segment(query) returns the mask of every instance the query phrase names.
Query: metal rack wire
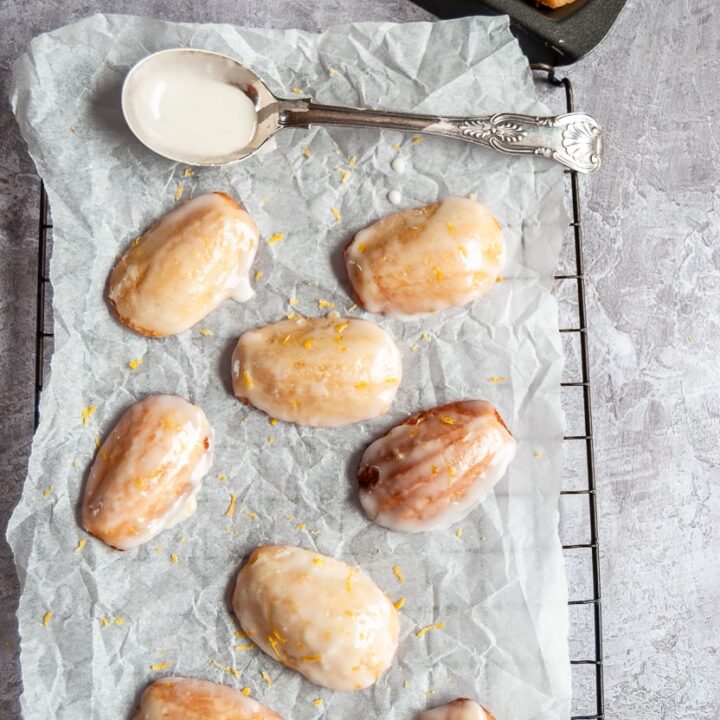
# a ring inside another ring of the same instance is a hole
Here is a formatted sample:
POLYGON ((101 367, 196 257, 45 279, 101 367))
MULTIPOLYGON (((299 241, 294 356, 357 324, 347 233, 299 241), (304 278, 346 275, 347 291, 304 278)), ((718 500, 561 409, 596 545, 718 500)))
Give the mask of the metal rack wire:
MULTIPOLYGON (((573 714, 570 720, 604 720, 603 649, 599 549, 591 405, 590 372, 582 238, 579 180, 577 172, 566 171, 569 181, 572 221, 570 225, 574 242, 574 266, 573 271, 555 275, 557 283, 574 283, 576 287, 576 305, 577 322, 559 330, 564 334, 571 334, 579 338, 580 378, 561 383, 563 390, 577 389, 581 390, 584 421, 583 431, 579 434, 565 435, 565 443, 580 443, 584 448, 586 476, 587 480, 583 487, 567 489, 564 482, 561 496, 587 502, 589 533, 588 541, 562 545, 566 554, 575 551, 589 553, 592 577, 590 597, 569 600, 569 608, 590 607, 592 611, 591 632, 595 652, 570 661, 574 671, 578 668, 590 668, 592 672, 594 707, 589 714, 573 714)), ((40 191, 37 287, 36 346, 35 371, 35 428, 39 421, 39 405, 53 338, 53 330, 46 327, 50 282, 48 271, 49 244, 51 240, 52 225, 47 195, 42 181, 40 191)), ((534 64, 531 69, 539 74, 541 79, 557 89, 564 90, 566 110, 572 113, 574 106, 572 82, 566 77, 558 78, 554 67, 534 64)), ((574 685, 577 677, 573 671, 574 685)))

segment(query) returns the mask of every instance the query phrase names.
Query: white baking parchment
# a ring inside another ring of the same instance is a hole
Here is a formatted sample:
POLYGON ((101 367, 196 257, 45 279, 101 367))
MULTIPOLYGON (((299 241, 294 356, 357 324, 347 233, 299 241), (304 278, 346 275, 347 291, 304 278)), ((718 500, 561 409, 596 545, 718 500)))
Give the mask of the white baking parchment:
POLYGON ((427 137, 422 143, 398 132, 338 128, 282 131, 268 150, 234 166, 190 171, 147 151, 129 132, 120 113, 120 87, 129 67, 151 52, 177 46, 203 48, 232 55, 255 70, 281 96, 311 95, 317 102, 458 115, 510 111, 542 113, 527 64, 503 17, 409 24, 356 24, 332 28, 322 34, 172 23, 142 18, 98 15, 38 37, 15 66, 12 101, 24 136, 48 191, 55 225, 50 274, 54 291, 55 349, 23 495, 8 529, 23 589, 19 610, 25 719, 128 719, 145 683, 164 674, 195 676, 251 689, 252 695, 288 718, 410 719, 416 711, 462 696, 478 698, 501 720, 568 719, 571 693, 567 641, 566 579, 557 528, 564 420, 559 399, 562 353, 551 280, 565 228, 562 171, 543 158, 510 158, 458 141, 427 137), (401 641, 394 664, 374 687, 351 694, 320 689, 237 637, 228 597, 237 569, 252 547, 270 543, 293 543, 360 565, 394 601, 403 597, 401 641), (343 428, 317 429, 278 423, 234 400, 230 388, 230 353, 239 334, 293 312, 319 315, 318 300, 334 303, 337 312, 371 319, 391 331, 403 353, 404 375, 395 403, 385 417, 343 428), (119 253, 159 216, 186 198, 214 190, 229 192, 243 202, 266 238, 282 232, 284 240, 263 244, 252 272, 261 271, 255 298, 243 305, 228 301, 191 331, 159 341, 136 335, 112 319, 104 298, 105 280, 119 253), (369 522, 359 509, 353 476, 360 453, 369 442, 412 411, 463 398, 485 398, 496 404, 519 442, 517 457, 492 496, 462 522, 446 531, 414 535, 392 533, 369 522), (402 207, 420 206, 447 195, 475 194, 504 224, 509 256, 504 281, 470 306, 407 322, 367 314, 351 306, 340 250, 357 230, 396 208, 385 199, 390 188, 402 191, 402 207), (76 515, 84 476, 101 439, 131 403, 150 393, 176 393, 203 407, 217 434, 216 455, 193 517, 134 551, 118 553, 82 532, 76 515), (396 155, 407 160, 404 175, 389 167, 396 155), (238 497, 234 516, 227 516, 231 493, 238 497), (419 627, 444 622, 419 638, 419 627), (82 424, 83 407, 97 408, 82 424))

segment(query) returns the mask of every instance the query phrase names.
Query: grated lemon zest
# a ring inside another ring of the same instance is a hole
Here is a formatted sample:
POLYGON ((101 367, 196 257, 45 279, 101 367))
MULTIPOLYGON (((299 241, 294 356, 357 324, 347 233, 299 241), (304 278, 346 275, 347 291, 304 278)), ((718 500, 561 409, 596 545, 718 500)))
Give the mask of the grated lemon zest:
POLYGON ((313 346, 313 340, 311 339, 306 339, 303 343, 303 347, 306 349, 311 349, 313 346))
POLYGON ((257 282, 263 277, 265 271, 259 270, 257 271, 256 272, 254 278, 256 283, 257 282))
POLYGON ((395 609, 399 611, 399 610, 403 608, 406 602, 404 597, 400 597, 394 604, 395 609))
POLYGON ((246 644, 242 644, 236 645, 235 644, 234 649, 241 651, 246 651, 250 650, 254 647, 252 643, 248 643, 246 644))
POLYGON ((175 200, 178 201, 180 200, 184 192, 185 186, 183 182, 179 182, 176 189, 175 196, 175 200))
POLYGON ((448 416, 441 416, 440 419, 441 423, 447 425, 452 425, 456 424, 456 420, 448 416))
POLYGON ((413 136, 412 141, 413 145, 414 144, 420 143, 424 141, 424 138, 419 136, 413 136))
POLYGON ((44 497, 48 497, 52 492, 54 488, 55 487, 51 484, 44 489, 42 493, 44 497))
POLYGON ((191 168, 187 167, 189 168, 185 168, 183 172, 183 176, 187 178, 194 176, 194 172, 191 168))
POLYGON ((269 685, 267 686, 272 686, 273 682, 271 678, 267 672, 263 670, 261 674, 262 679, 269 685))
POLYGON ((91 404, 82 408, 82 425, 87 427, 89 419, 96 411, 96 406, 93 404, 91 404))
POLYGON ((336 221, 340 222, 342 220, 342 216, 340 211, 337 207, 333 207, 332 206, 331 211, 336 221))
POLYGON ((400 583, 404 583, 405 581, 405 577, 399 567, 396 564, 392 566, 392 571, 400 583))
POLYGON ((99 618, 99 622, 100 622, 102 628, 108 627, 110 625, 110 621, 107 617, 103 616, 99 618))
POLYGON ((543 452, 538 450, 533 453, 535 458, 538 459, 542 458, 543 452))
POLYGON ((227 475, 223 473, 218 473, 217 476, 217 480, 223 482, 227 481, 227 475))
POLYGON ((493 383, 497 383, 504 382, 507 380, 507 376, 491 376, 487 378, 489 382, 493 383))
POLYGON ((283 233, 275 233, 269 237, 267 241, 268 245, 273 245, 281 241, 286 237, 283 233))
POLYGON ((444 620, 436 623, 424 626, 417 631, 416 634, 418 638, 422 638, 429 632, 435 629, 442 629, 446 626, 444 620))
POLYGON ((199 330, 199 334, 202 336, 214 336, 214 332, 209 329, 203 328, 199 330))
POLYGON ((251 689, 248 687, 246 687, 241 690, 242 694, 247 697, 248 696, 251 694, 251 689))
POLYGON ((320 707, 323 703, 323 699, 321 698, 316 698, 316 699, 312 701, 312 705, 318 707, 320 707))
POLYGON ((131 360, 127 363, 131 370, 133 370, 133 371, 142 364, 143 364, 143 359, 139 358, 131 360))
POLYGON ((179 558, 177 554, 173 553, 170 556, 170 560, 173 564, 177 564, 179 562, 179 558))
POLYGON ((42 622, 43 626, 47 627, 52 619, 53 615, 53 611, 47 611, 44 615, 42 619, 42 622))
POLYGON ((87 543, 87 539, 85 538, 80 538, 78 541, 76 546, 74 550, 75 553, 81 552, 86 545, 87 543))
POLYGON ((225 517, 232 518, 234 515, 236 507, 236 497, 234 493, 230 493, 230 499, 229 504, 225 513, 225 517))
POLYGON ((170 661, 163 661, 165 662, 160 662, 150 665, 150 669, 154 671, 159 671, 164 670, 172 666, 173 663, 170 661))
POLYGON ((302 149, 302 153, 305 158, 310 159, 311 157, 311 152, 309 147, 305 146, 302 149))
POLYGON ((354 168, 357 164, 357 156, 353 155, 348 160, 348 164, 350 168, 354 168))
POLYGON ((335 308, 335 303, 324 299, 318 299, 317 303, 318 307, 319 310, 335 308))
POLYGON ((249 372, 246 369, 242 374, 243 386, 247 389, 251 389, 255 386, 252 378, 249 372))
POLYGON ((456 537, 459 539, 461 539, 463 535, 463 531, 462 528, 458 527, 455 532, 456 537))
POLYGON ((303 90, 299 86, 295 86, 292 88, 292 92, 296 94, 302 94, 303 90))

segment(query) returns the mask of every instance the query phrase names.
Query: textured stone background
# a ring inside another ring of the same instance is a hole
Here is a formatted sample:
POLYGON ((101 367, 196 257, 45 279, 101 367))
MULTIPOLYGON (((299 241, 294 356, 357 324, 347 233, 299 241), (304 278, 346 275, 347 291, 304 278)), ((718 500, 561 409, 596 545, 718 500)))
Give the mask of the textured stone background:
MULTIPOLYGON (((720 373, 720 145, 720 23, 716 0, 631 0, 618 25, 600 48, 571 69, 578 107, 595 115, 605 126, 607 145, 604 171, 583 183, 585 241, 589 294, 604 605, 607 717, 635 720, 682 717, 686 720, 720 719, 720 373)), ((34 35, 98 11, 136 13, 172 19, 320 30, 334 23, 358 20, 420 20, 431 16, 405 0, 146 0, 1 0, 0 9, 0 383, 0 525, 3 529, 20 493, 32 436, 35 281, 38 180, 6 101, 10 66, 34 35)), ((17 718, 20 687, 16 650, 15 605, 18 587, 5 538, 0 539, 0 719, 17 718)))

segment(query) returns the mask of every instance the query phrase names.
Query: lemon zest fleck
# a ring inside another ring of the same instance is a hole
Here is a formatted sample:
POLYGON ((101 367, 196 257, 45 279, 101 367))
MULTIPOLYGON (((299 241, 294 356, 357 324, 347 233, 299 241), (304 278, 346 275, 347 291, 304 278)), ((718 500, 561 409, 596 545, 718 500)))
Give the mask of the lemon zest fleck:
POLYGON ((533 453, 535 458, 538 459, 542 458, 543 454, 541 450, 540 452, 539 450, 533 453))
POLYGON ((223 482, 227 481, 227 475, 224 473, 218 473, 217 476, 217 480, 223 482))
POLYGON ((489 382, 493 383, 497 383, 504 382, 507 380, 507 376, 491 376, 487 378, 489 382))
POLYGON ((102 628, 108 627, 110 625, 110 621, 107 617, 103 616, 99 618, 99 622, 100 622, 102 628))
POLYGON ((78 541, 76 546, 74 550, 75 553, 81 552, 86 545, 87 543, 87 539, 85 538, 80 538, 78 541))
POLYGON ((310 159, 311 157, 311 152, 309 147, 305 145, 302 149, 302 153, 303 155, 306 159, 310 159))
POLYGON ((425 332, 422 332, 420 338, 424 341, 429 341, 430 337, 429 333, 425 332))
POLYGON ((400 583, 404 583, 405 581, 405 577, 399 567, 396 564, 392 566, 392 571, 395 576, 400 583))
POLYGON ((413 145, 414 144, 420 143, 424 141, 424 138, 419 136, 413 136, 412 141, 413 145))
POLYGON ((170 556, 170 560, 173 564, 177 564, 179 562, 179 558, 177 554, 176 553, 172 553, 170 556))
POLYGON ((199 329, 199 334, 202 336, 214 336, 214 332, 212 330, 204 328, 199 329))
POLYGON ((176 189, 175 196, 175 200, 178 201, 182 198, 183 192, 184 194, 185 185, 183 182, 179 182, 176 189))
POLYGON ((248 643, 246 644, 239 644, 234 646, 234 649, 241 651, 246 651, 250 650, 254 647, 253 643, 248 643))
POLYGON ((292 88, 292 92, 296 94, 302 94, 303 90, 299 86, 295 86, 292 88))
POLYGON ((183 172, 183 176, 187 178, 194 176, 194 172, 191 168, 187 167, 189 168, 185 168, 183 172))
POLYGON ((400 146, 398 143, 394 143, 392 144, 391 145, 391 149, 396 153, 400 151, 400 146))
POLYGON ((265 271, 259 270, 255 272, 254 278, 255 282, 258 282, 263 276, 265 271))
POLYGON ((316 565, 323 565, 325 562, 324 558, 320 557, 313 557, 312 559, 312 563, 316 565))
POLYGON ((455 532, 456 537, 459 539, 461 539, 463 535, 463 531, 462 528, 458 527, 455 532))
POLYGON ((248 687, 246 687, 242 689, 241 693, 245 696, 247 697, 248 696, 251 694, 251 689, 248 687))
POLYGON ((348 160, 348 164, 350 168, 354 168, 357 164, 357 156, 353 155, 348 160))
POLYGON ((318 299, 317 303, 318 307, 319 310, 328 309, 330 309, 335 307, 335 303, 334 302, 323 299, 318 299))
POLYGON ((232 518, 235 512, 237 499, 234 493, 230 493, 230 499, 229 504, 225 513, 225 517, 232 518))
POLYGON ((337 207, 333 207, 332 206, 331 211, 336 221, 340 222, 342 219, 342 215, 340 211, 337 207))
POLYGON ((446 626, 444 620, 436 623, 424 626, 417 631, 416 634, 418 638, 422 638, 429 632, 435 629, 442 629, 446 626))
POLYGON ((126 620, 124 617, 115 617, 113 621, 115 624, 120 626, 125 624, 126 620))
POLYGON ((307 339, 303 342, 303 347, 306 349, 311 349, 313 346, 314 342, 311 338, 307 339))
POLYGON ((161 671, 167 669, 173 665, 172 661, 165 661, 161 662, 155 663, 150 666, 150 669, 154 671, 161 671))
POLYGON ((87 427, 89 419, 96 411, 96 406, 93 404, 91 404, 82 408, 82 425, 87 427))
POLYGON ((312 705, 316 707, 320 707, 323 703, 323 699, 321 698, 317 698, 312 701, 312 705))
POLYGON ((349 171, 342 168, 337 168, 337 170, 340 176, 340 182, 343 184, 347 182, 351 177, 353 173, 349 171))
POLYGON ((249 635, 244 631, 240 629, 239 629, 235 631, 235 637, 241 638, 245 638, 249 635))
POLYGON ((399 611, 399 610, 403 608, 406 602, 404 597, 400 597, 394 604, 395 609, 399 611))
POLYGON ((53 615, 53 611, 47 611, 43 616, 42 621, 43 627, 47 627, 52 619, 53 615))
POLYGON ((247 389, 252 389, 254 386, 254 382, 250 374, 247 370, 244 370, 242 374, 243 386, 247 389))
POLYGON ((441 423, 447 425, 452 425, 456 424, 456 422, 454 418, 447 416, 441 416, 440 419, 441 423))
POLYGON ((309 655, 301 656, 301 661, 303 662, 307 662, 311 663, 314 662, 319 662, 321 659, 321 655, 315 654, 317 655, 309 655))
POLYGON ((142 364, 143 364, 143 359, 139 358, 131 360, 127 363, 129 368, 134 371, 135 370, 142 364))
POLYGON ((268 245, 273 245, 281 241, 285 238, 285 234, 283 233, 275 233, 269 237, 267 241, 268 245))
POLYGON ((51 484, 44 489, 42 493, 44 497, 48 497, 52 492, 55 486, 51 484))
POLYGON ((261 674, 262 679, 266 682, 268 686, 272 686, 273 682, 271 678, 267 672, 263 670, 261 674))

